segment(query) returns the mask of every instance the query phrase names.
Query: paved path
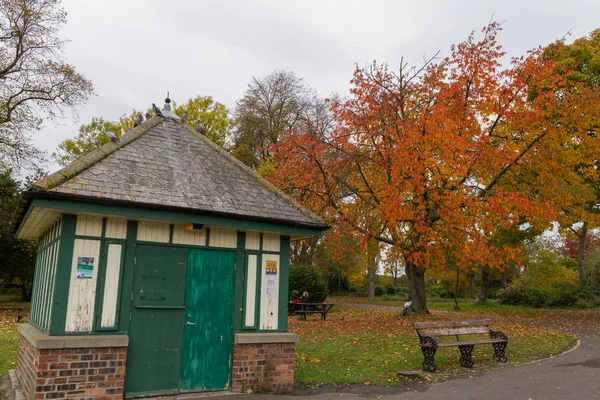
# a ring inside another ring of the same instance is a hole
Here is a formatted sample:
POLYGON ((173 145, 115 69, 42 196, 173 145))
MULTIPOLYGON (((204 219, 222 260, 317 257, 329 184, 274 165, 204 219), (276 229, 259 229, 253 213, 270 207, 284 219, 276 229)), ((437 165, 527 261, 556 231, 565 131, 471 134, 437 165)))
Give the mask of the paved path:
MULTIPOLYGON (((324 400, 346 398, 377 398, 393 400, 472 400, 525 400, 574 399, 579 400, 600 399, 600 327, 595 319, 591 325, 582 320, 578 327, 568 326, 556 321, 549 326, 570 331, 578 336, 582 343, 578 348, 553 358, 521 366, 451 378, 442 382, 422 384, 412 384, 407 387, 395 388, 393 393, 385 393, 377 388, 365 388, 366 393, 331 393, 304 397, 313 400, 324 400)), ((272 395, 236 395, 235 397, 223 396, 232 400, 255 400, 298 399, 303 397, 272 395)), ((380 306, 360 305, 361 308, 381 308, 380 306)), ((537 323, 531 321, 519 320, 518 323, 537 323)), ((395 311, 400 308, 386 307, 395 311)))

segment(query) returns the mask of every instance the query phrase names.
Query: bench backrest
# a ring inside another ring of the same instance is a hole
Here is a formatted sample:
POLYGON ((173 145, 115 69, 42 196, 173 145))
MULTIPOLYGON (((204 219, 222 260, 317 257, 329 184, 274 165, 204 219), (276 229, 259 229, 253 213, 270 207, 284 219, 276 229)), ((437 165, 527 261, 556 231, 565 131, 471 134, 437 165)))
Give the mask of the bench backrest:
POLYGON ((459 321, 424 322, 418 322, 413 325, 421 336, 429 336, 433 337, 442 336, 467 335, 472 334, 486 334, 490 332, 490 319, 483 319, 479 320, 459 321))

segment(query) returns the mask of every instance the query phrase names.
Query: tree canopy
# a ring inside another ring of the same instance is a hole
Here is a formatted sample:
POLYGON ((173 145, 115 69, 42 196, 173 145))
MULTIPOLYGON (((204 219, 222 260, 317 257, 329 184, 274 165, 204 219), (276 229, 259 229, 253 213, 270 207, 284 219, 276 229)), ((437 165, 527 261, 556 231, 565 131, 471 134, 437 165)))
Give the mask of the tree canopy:
POLYGON ((480 40, 472 33, 465 42, 452 46, 450 55, 440 60, 433 58, 417 69, 402 63, 398 72, 378 63, 355 71, 349 100, 331 102, 335 123, 334 130, 323 132, 303 126, 280 134, 280 144, 273 149, 275 167, 270 178, 317 212, 346 229, 352 229, 366 241, 373 239, 392 245, 393 253, 405 259, 412 308, 417 312, 426 312, 424 277, 426 268, 443 267, 450 259, 463 269, 477 265, 506 266, 518 257, 518 249, 495 247, 491 242, 497 229, 509 229, 524 219, 534 224, 547 222, 555 216, 553 202, 566 182, 583 191, 585 175, 569 173, 590 154, 571 151, 568 157, 557 149, 574 149, 574 142, 592 147, 600 105, 598 96, 582 83, 569 79, 573 71, 565 67, 562 74, 556 73, 558 66, 538 49, 511 61, 510 66, 502 67, 501 60, 504 55, 496 39, 500 26, 494 23, 484 28, 480 40), (539 189, 516 185, 530 174, 546 184, 543 197, 539 189))

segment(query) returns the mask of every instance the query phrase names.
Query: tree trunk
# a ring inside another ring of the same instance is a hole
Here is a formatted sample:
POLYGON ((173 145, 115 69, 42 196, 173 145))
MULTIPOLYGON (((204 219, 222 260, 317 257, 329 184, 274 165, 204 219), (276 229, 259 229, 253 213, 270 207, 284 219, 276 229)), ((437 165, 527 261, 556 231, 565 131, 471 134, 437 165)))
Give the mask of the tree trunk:
POLYGON ((509 271, 510 270, 506 269, 502 271, 502 282, 501 284, 503 289, 505 289, 508 285, 508 273, 509 271))
POLYGON ((482 268, 481 273, 481 286, 479 298, 478 302, 482 304, 483 304, 487 303, 488 299, 489 288, 490 268, 490 267, 486 265, 482 268))
POLYGON ((374 280, 379 258, 379 242, 374 239, 369 239, 367 245, 367 268, 368 290, 369 300, 373 301, 375 297, 374 288, 374 280))
POLYGON ((584 259, 584 255, 586 246, 586 242, 588 230, 587 223, 583 221, 583 225, 582 227, 579 236, 578 234, 579 244, 577 258, 578 271, 579 279, 579 284, 583 286, 585 283, 584 259))
POLYGON ((471 299, 475 299, 475 276, 472 272, 470 278, 470 297, 471 299))
POLYGON ((429 313, 426 306, 425 285, 424 277, 425 275, 425 268, 416 265, 412 262, 406 262, 406 270, 409 292, 409 301, 412 301, 411 311, 417 314, 427 314, 429 313))

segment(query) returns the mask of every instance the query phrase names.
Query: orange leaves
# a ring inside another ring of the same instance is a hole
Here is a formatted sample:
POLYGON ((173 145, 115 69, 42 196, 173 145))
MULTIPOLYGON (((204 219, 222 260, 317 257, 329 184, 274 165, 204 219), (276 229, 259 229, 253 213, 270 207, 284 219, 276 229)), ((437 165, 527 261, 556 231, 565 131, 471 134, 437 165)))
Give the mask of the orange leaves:
POLYGON ((312 209, 343 229, 350 229, 367 239, 373 237, 399 248, 394 254, 424 266, 439 260, 450 259, 467 267, 480 263, 500 267, 518 258, 518 246, 500 248, 491 244, 495 231, 508 229, 526 221, 540 227, 557 217, 556 211, 594 195, 584 186, 582 178, 597 179, 600 174, 588 161, 600 154, 599 141, 588 131, 600 118, 600 96, 586 87, 568 79, 569 71, 557 70, 555 63, 542 57, 541 48, 513 60, 506 69, 499 64, 503 53, 497 42, 498 24, 493 23, 483 29, 482 35, 473 34, 464 42, 452 47, 450 55, 439 61, 431 59, 420 69, 411 69, 402 64, 398 72, 376 62, 366 69, 356 69, 351 82, 351 98, 330 101, 335 127, 327 132, 301 129, 283 136, 275 151, 275 173, 271 178, 312 209))

